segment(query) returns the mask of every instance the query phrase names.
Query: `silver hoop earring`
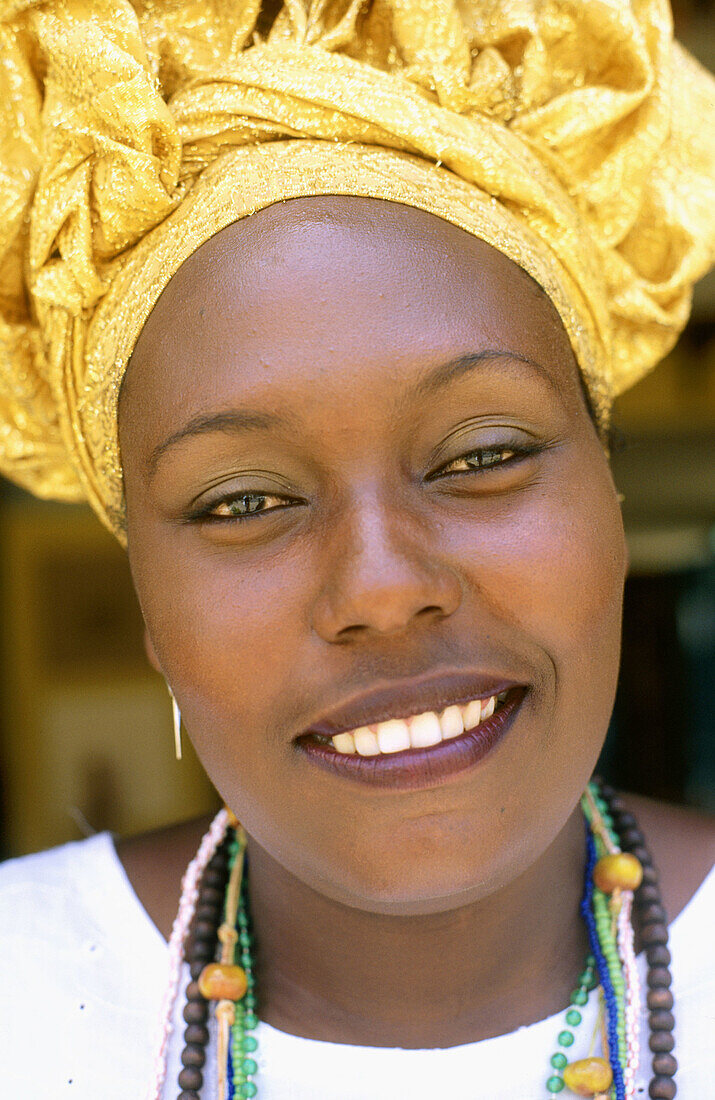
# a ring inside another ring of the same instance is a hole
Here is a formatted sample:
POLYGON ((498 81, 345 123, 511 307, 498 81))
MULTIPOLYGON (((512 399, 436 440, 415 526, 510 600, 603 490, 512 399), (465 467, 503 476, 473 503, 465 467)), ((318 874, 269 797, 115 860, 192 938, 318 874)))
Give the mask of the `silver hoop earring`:
POLYGON ((182 759, 181 713, 178 704, 171 687, 167 684, 172 706, 175 754, 177 761, 182 759))

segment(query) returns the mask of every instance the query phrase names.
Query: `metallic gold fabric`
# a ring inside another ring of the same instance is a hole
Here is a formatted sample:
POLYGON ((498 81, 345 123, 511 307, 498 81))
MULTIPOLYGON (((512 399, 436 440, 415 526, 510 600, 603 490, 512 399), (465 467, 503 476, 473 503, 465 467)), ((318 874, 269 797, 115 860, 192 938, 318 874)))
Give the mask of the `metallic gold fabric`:
POLYGON ((670 348, 687 319, 692 284, 709 267, 715 252, 715 81, 673 41, 669 8, 663 0, 292 0, 269 4, 251 0, 0 0, 0 470, 41 496, 88 500, 121 539, 124 507, 116 428, 117 392, 139 331, 163 288, 184 259, 220 228, 279 199, 316 194, 364 195, 417 206, 461 226, 507 254, 543 284, 563 319, 601 424, 606 424, 612 398, 638 379, 670 348))

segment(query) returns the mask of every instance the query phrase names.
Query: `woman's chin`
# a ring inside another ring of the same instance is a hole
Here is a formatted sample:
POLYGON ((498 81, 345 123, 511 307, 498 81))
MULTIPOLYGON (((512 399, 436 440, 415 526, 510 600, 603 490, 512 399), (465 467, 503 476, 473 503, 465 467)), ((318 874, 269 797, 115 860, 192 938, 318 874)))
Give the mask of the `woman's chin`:
POLYGON ((455 851, 446 847, 442 853, 435 852, 431 855, 417 851, 413 858, 395 858, 396 847, 392 852, 384 851, 382 859, 366 853, 361 858, 359 849, 352 849, 351 858, 323 868, 319 874, 300 875, 307 884, 325 897, 344 905, 370 913, 394 916, 418 916, 448 912, 479 901, 495 892, 521 870, 504 861, 503 856, 472 860, 467 864, 455 857, 455 851))

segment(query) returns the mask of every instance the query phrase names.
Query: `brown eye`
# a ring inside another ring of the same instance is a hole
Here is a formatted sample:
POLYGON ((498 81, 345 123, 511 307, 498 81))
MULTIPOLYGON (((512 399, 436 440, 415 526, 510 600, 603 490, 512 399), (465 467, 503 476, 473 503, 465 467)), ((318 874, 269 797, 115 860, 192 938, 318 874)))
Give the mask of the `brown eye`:
POLYGON ((509 448, 484 448, 454 460, 441 468, 440 473, 450 473, 467 472, 471 470, 482 470, 499 466, 516 457, 518 452, 509 448))
POLYGON ((203 513, 203 517, 210 519, 221 519, 242 518, 275 510, 291 502, 285 498, 269 494, 253 493, 243 493, 218 502, 210 507, 203 513))

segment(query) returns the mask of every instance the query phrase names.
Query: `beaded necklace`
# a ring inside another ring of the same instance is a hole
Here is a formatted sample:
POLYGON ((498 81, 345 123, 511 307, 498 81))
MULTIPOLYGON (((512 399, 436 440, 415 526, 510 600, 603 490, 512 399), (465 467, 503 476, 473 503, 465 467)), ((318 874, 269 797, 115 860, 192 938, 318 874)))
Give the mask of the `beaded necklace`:
MULTIPOLYGON (((634 1100, 640 1053, 639 1028, 641 993, 635 956, 633 918, 637 915, 640 941, 646 951, 650 1044, 653 1074, 649 1087, 650 1100, 672 1100, 676 1095, 671 981, 667 921, 652 860, 636 821, 610 787, 593 780, 580 800, 586 827, 586 858, 581 913, 588 933, 589 953, 571 997, 545 1084, 548 1100, 561 1100, 562 1090, 594 1100, 634 1100), (570 1062, 565 1052, 572 1046, 590 990, 599 987, 599 1016, 588 1057, 570 1062), (600 1031, 602 1055, 593 1052, 600 1031)), ((170 978, 166 992, 160 1041, 149 1100, 161 1100, 166 1073, 166 1057, 183 961, 187 962, 190 976, 183 1015, 185 1025, 178 1100, 200 1100, 210 1033, 207 1026, 211 1004, 217 1021, 217 1100, 239 1100, 256 1096, 257 1013, 248 894, 245 832, 230 812, 224 809, 218 813, 183 878, 181 901, 169 943, 170 978)))

